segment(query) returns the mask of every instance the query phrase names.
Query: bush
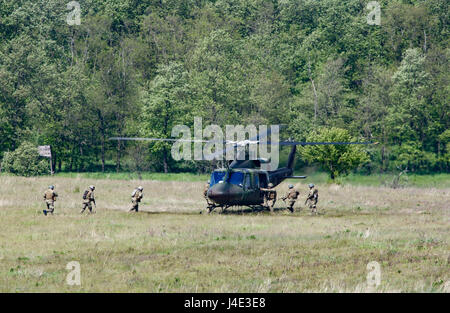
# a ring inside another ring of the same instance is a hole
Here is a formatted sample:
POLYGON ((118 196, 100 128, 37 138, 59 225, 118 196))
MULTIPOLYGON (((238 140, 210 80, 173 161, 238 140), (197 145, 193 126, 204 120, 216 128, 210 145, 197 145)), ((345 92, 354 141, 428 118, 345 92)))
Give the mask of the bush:
MULTIPOLYGON (((346 175, 352 170, 368 162, 369 158, 367 154, 360 145, 316 145, 314 146, 306 146, 301 149, 300 153, 304 159, 310 162, 317 162, 329 173, 331 181, 334 181, 337 176, 342 176, 346 175)), ((355 142, 356 140, 351 136, 347 130, 336 128, 320 128, 316 131, 312 131, 307 138, 307 141, 312 142, 355 142)))
POLYGON ((25 176, 35 176, 49 173, 49 160, 41 159, 39 155, 38 150, 33 144, 28 142, 23 142, 14 152, 5 152, 1 165, 2 169, 6 172, 12 173, 16 175, 25 176))
POLYGON ((398 168, 409 168, 407 169, 413 172, 425 173, 430 171, 430 169, 433 169, 438 161, 435 153, 425 151, 422 147, 421 143, 415 142, 406 142, 401 144, 401 146, 394 146, 392 149, 392 156, 394 159, 394 165, 398 168))

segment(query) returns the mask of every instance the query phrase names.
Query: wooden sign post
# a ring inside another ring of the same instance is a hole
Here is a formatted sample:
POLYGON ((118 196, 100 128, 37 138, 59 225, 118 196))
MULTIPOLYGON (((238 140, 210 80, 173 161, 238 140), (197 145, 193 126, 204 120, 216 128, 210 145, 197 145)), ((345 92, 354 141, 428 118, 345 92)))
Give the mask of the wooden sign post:
POLYGON ((52 161, 51 146, 47 145, 48 146, 38 146, 38 151, 40 156, 45 157, 51 158, 50 159, 50 165, 51 175, 53 175, 54 174, 52 161))

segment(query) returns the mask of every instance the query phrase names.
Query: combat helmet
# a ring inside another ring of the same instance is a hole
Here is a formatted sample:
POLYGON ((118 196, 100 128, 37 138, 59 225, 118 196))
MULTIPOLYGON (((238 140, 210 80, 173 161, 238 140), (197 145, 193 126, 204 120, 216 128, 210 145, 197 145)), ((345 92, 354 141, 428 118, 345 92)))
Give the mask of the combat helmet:
POLYGON ((292 189, 294 186, 291 184, 289 184, 288 187, 290 189, 292 189))
POLYGON ((309 186, 309 188, 313 188, 314 186, 314 184, 310 183, 309 186))

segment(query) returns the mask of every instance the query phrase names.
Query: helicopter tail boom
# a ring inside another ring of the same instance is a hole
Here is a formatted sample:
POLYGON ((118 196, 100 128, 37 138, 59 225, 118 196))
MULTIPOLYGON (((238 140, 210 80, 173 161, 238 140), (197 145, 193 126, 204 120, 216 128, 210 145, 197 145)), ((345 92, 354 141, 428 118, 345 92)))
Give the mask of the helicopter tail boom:
POLYGON ((289 155, 288 160, 287 166, 289 169, 293 169, 295 158, 296 149, 296 145, 293 145, 291 149, 291 151, 289 155))

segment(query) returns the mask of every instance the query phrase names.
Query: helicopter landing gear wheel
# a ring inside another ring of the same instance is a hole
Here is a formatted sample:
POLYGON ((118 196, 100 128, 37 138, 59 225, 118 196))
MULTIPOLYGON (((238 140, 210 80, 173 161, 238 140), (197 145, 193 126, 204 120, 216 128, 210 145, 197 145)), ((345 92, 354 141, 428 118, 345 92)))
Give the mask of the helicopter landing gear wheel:
POLYGON ((222 213, 223 211, 223 206, 219 205, 211 204, 207 206, 207 210, 208 214, 212 213, 212 211, 214 211, 217 207, 218 209, 218 207, 222 209, 222 213))

